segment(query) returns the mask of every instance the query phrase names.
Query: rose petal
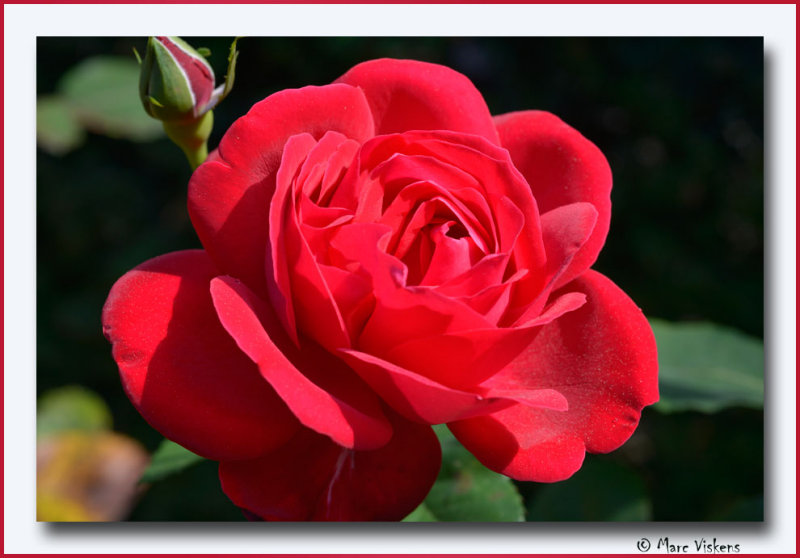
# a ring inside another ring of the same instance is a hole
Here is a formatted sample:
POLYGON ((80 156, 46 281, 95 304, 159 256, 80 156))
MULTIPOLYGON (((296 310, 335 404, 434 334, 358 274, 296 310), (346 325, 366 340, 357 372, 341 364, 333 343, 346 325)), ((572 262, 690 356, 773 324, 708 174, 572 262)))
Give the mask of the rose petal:
MULTIPOLYGON (((521 210, 508 198, 503 196, 495 196, 490 194, 489 196, 497 224, 497 239, 495 252, 507 254, 520 251, 515 249, 516 242, 522 232, 524 227, 530 223, 531 219, 525 216, 521 210)), ((519 261, 519 254, 514 258, 519 261)))
POLYGON ((494 325, 499 325, 501 319, 507 310, 513 286, 519 279, 525 275, 525 271, 515 273, 507 282, 501 284, 490 286, 475 294, 470 296, 457 297, 457 300, 461 301, 480 313, 486 318, 488 322, 494 325))
POLYGON ((295 191, 298 174, 302 174, 306 158, 320 147, 329 153, 335 152, 335 147, 345 139, 327 133, 319 144, 308 133, 290 137, 286 144, 281 165, 277 173, 276 188, 269 210, 269 221, 270 225, 267 263, 268 291, 274 307, 278 310, 281 321, 296 342, 296 327, 331 351, 351 344, 346 326, 313 253, 302 234, 297 212, 295 191))
POLYGON ((487 398, 481 393, 468 392, 449 387, 373 355, 349 349, 339 351, 347 363, 351 365, 368 384, 393 408, 408 419, 428 424, 438 424, 487 413, 507 407, 515 402, 508 398, 487 398))
POLYGON ((498 286, 502 283, 504 274, 508 264, 509 256, 505 254, 492 254, 484 257, 466 272, 437 286, 435 290, 440 294, 453 297, 471 297, 477 295, 487 288, 498 286))
POLYGON ((338 187, 346 173, 345 169, 348 169, 352 163, 360 148, 360 143, 349 140, 340 145, 337 150, 328 160, 328 164, 325 170, 318 195, 314 198, 316 202, 323 205, 329 204, 330 198, 338 187))
POLYGON ((402 519, 422 502, 436 479, 441 461, 441 452, 437 438, 430 427, 409 422, 393 415, 392 422, 394 434, 388 445, 373 451, 357 451, 341 448, 326 438, 306 429, 302 430, 285 446, 259 459, 221 463, 219 472, 223 490, 236 505, 267 520, 302 521, 396 521, 402 519))
POLYGON ((496 385, 486 384, 474 387, 474 391, 465 391, 449 387, 375 356, 347 349, 340 351, 344 358, 381 397, 398 412, 411 420, 428 424, 438 424, 475 416, 484 415, 507 407, 515 403, 566 411, 567 403, 563 396, 555 390, 545 389, 531 389, 506 382, 496 385))
POLYGON ((267 292, 274 308, 285 329, 295 343, 299 345, 294 303, 291 286, 290 264, 287 255, 287 237, 289 227, 295 225, 295 220, 291 214, 293 207, 293 199, 291 184, 303 161, 316 142, 311 134, 298 134, 289 138, 284 146, 281 163, 276 175, 275 190, 268 208, 269 224, 268 250, 266 261, 267 292))
POLYGON ((256 363, 261 373, 304 425, 327 436, 343 447, 362 449, 374 449, 385 445, 393 433, 382 411, 377 398, 362 382, 328 353, 318 349, 307 342, 300 350, 286 340, 281 343, 281 337, 285 337, 279 322, 268 306, 243 284, 232 278, 222 276, 211 281, 211 295, 222 324, 244 353, 256 363), (278 342, 273 341, 271 334, 278 342))
MULTIPOLYGON (((417 182, 406 187, 396 196, 378 222, 391 227, 394 232, 392 241, 389 248, 390 252, 402 258, 416 235, 422 227, 427 226, 436 213, 449 214, 465 228, 469 235, 484 252, 489 250, 488 240, 492 239, 492 229, 484 228, 477 215, 469 210, 460 197, 470 190, 465 188, 458 192, 449 192, 433 184, 425 182, 417 182)), ((489 214, 488 206, 485 213, 489 214)))
POLYGON ((430 238, 433 244, 433 252, 427 269, 419 285, 424 285, 436 286, 462 275, 470 270, 479 261, 482 254, 470 237, 466 236, 455 238, 448 235, 453 222, 449 222, 433 227, 430 232, 430 238))
POLYGON ((504 367, 524 350, 538 332, 533 326, 523 328, 490 328, 420 337, 398 344, 386 353, 385 359, 438 382, 459 389, 467 389, 480 383, 504 367))
POLYGON ((465 304, 457 300, 439 295, 428 287, 407 287, 385 292, 376 297, 375 307, 361 334, 357 346, 363 350, 379 356, 387 355, 392 349, 401 344, 414 339, 428 339, 434 336, 467 331, 491 329, 492 325, 486 318, 465 304))
MULTIPOLYGON (((459 168, 426 155, 409 155, 397 150, 387 160, 381 160, 375 169, 365 166, 364 156, 369 159, 374 150, 380 151, 396 142, 396 150, 412 149, 413 145, 406 145, 402 136, 383 136, 366 143, 362 150, 361 171, 369 173, 370 180, 367 185, 382 188, 382 202, 377 208, 386 207, 383 215, 373 218, 392 226, 394 230, 401 229, 400 225, 411 207, 423 201, 437 197, 449 202, 455 214, 462 216, 463 223, 480 244, 482 238, 488 239, 494 236, 494 223, 490 209, 476 179, 459 168)), ((375 208, 359 208, 358 216, 375 208)))
POLYGON ((237 347, 218 321, 208 290, 209 282, 218 272, 203 250, 173 252, 148 261, 124 275, 112 288, 103 310, 103 332, 112 344, 126 393, 144 418, 164 435, 196 453, 212 459, 243 459, 255 457, 282 444, 291 437, 299 425, 284 403, 260 376, 256 367, 237 347))
POLYGON ((555 389, 567 398, 569 411, 557 412, 516 405, 487 416, 458 421, 449 425, 456 437, 487 467, 517 479, 550 482, 567 478, 579 468, 585 452, 602 453, 616 449, 631 435, 638 423, 642 408, 658 400, 656 345, 646 318, 624 292, 602 275, 589 271, 564 289, 586 293, 588 301, 584 306, 546 325, 526 351, 493 379, 493 386, 498 390, 504 382, 515 389, 529 387, 555 389))
POLYGON ((539 111, 520 111, 495 117, 495 121, 503 146, 508 149, 517 168, 527 179, 541 212, 545 213, 560 206, 578 202, 590 202, 598 212, 597 222, 589 239, 573 258, 568 268, 556 282, 555 288, 560 287, 579 275, 594 263, 604 243, 609 229, 611 205, 610 196, 612 181, 611 172, 605 157, 597 147, 578 132, 550 113, 539 111))
POLYGON ((370 281, 375 295, 376 304, 356 344, 363 351, 382 356, 395 345, 412 339, 450 332, 491 328, 485 318, 465 304, 451 298, 441 296, 428 287, 405 287, 406 277, 406 266, 396 258, 384 252, 390 231, 383 224, 357 223, 341 227, 331 239, 331 249, 339 254, 343 262, 352 262, 352 272, 361 274, 370 281))
POLYGON ((587 298, 583 293, 569 292, 560 295, 537 317, 515 328, 496 328, 457 332, 416 338, 399 344, 387 352, 385 359, 445 385, 460 389, 469 389, 494 375, 518 356, 530 343, 538 333, 540 327, 582 306, 587 298))
POLYGON ((362 330, 374 306, 374 295, 369 280, 357 274, 335 267, 327 265, 320 265, 320 269, 323 275, 343 319, 345 326, 349 332, 358 332, 362 330))
POLYGON ((369 177, 387 183, 387 197, 380 196, 385 206, 402 187, 411 181, 430 182, 433 187, 458 192, 459 201, 472 209, 472 214, 482 226, 483 236, 487 238, 498 238, 496 218, 486 218, 504 208, 497 204, 510 202, 525 218, 524 242, 518 255, 519 267, 536 270, 543 266, 545 259, 542 243, 537 204, 525 179, 515 168, 508 151, 478 137, 438 130, 434 131, 412 131, 401 135, 379 136, 363 145, 359 166, 361 170, 374 168, 369 177))
MULTIPOLYGON (((481 180, 487 200, 495 203, 502 202, 505 207, 514 206, 525 218, 525 225, 516 238, 514 254, 517 269, 525 269, 530 272, 520 280, 511 305, 517 306, 523 301, 528 301, 543 288, 543 271, 546 261, 538 206, 525 179, 514 166, 508 152, 476 136, 464 136, 440 131, 436 132, 409 132, 406 136, 421 148, 426 148, 438 158, 463 170, 481 180)), ((503 209, 497 206, 492 209, 498 213, 503 209)))
POLYGON ((561 206, 542 215, 542 224, 543 238, 547 255, 547 263, 545 273, 546 282, 543 290, 516 321, 517 326, 525 323, 539 315, 563 273, 567 270, 573 258, 590 236, 594 228, 597 217, 597 212, 593 205, 585 202, 577 202, 573 204, 561 206))
POLYGON ((547 255, 547 275, 549 280, 558 280, 565 271, 578 251, 584 246, 595 229, 598 214, 596 208, 591 204, 584 202, 577 202, 572 204, 560 206, 543 214, 542 223, 543 238, 547 255))
POLYGON ((586 295, 580 292, 567 292, 552 297, 552 302, 536 317, 526 322, 523 322, 519 327, 547 324, 566 313, 570 312, 583 306, 586 300, 586 295))
POLYGON ((241 279, 258 292, 263 292, 265 285, 264 259, 268 235, 268 222, 265 216, 275 185, 275 175, 279 166, 284 145, 290 136, 306 132, 319 139, 330 129, 362 143, 374 134, 374 127, 371 113, 363 93, 355 87, 339 84, 334 85, 279 91, 253 106, 248 114, 236 121, 221 140, 216 157, 197 168, 189 183, 188 204, 190 217, 203 245, 221 271, 241 279))
POLYGON ((375 122, 376 135, 415 130, 448 130, 483 136, 495 144, 499 144, 497 133, 491 121, 489 109, 480 93, 467 77, 445 66, 412 60, 378 59, 356 65, 335 82, 361 87, 369 102, 375 122))
POLYGON ((334 265, 359 275, 371 284, 372 289, 378 296, 406 285, 407 267, 395 257, 386 253, 392 229, 384 225, 373 223, 354 223, 339 228, 330 235, 330 245, 329 256, 336 261, 334 265))

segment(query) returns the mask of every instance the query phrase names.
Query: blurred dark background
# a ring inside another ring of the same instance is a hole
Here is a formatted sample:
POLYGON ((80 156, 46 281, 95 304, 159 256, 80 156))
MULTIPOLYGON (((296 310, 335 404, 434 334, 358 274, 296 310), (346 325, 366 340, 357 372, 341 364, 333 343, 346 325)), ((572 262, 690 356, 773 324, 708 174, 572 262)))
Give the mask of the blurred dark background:
MULTIPOLYGON (((579 130, 606 154, 614 174, 613 207, 610 235, 595 268, 609 276, 632 297, 648 316, 676 321, 705 320, 730 326, 756 337, 763 337, 764 317, 764 198, 763 167, 764 55, 762 38, 245 38, 239 41, 240 54, 233 93, 215 110, 215 128, 209 146, 215 146, 228 126, 255 102, 283 88, 329 83, 359 61, 382 57, 412 58, 445 64, 467 75, 483 94, 493 114, 533 108, 551 111, 579 130)), ((57 155, 39 148, 37 157, 37 392, 77 383, 101 394, 112 410, 115 430, 131 435, 152 451, 161 439, 127 402, 100 326, 100 311, 112 283, 131 267, 164 252, 200 246, 185 212, 186 187, 190 171, 181 151, 164 138, 142 143, 90 132, 79 148, 57 155)), ((732 409, 709 415, 696 412, 662 414, 647 409, 636 437, 619 452, 593 459, 634 472, 649 500, 650 518, 657 520, 761 520, 763 512, 763 415, 760 410, 732 409)), ((220 491, 210 461, 150 488, 132 514, 131 519, 242 519, 220 491)), ((106 54, 132 58, 132 48, 144 51, 145 38, 39 38, 37 45, 37 96, 52 95, 64 73, 88 57, 106 54)), ((230 42, 228 38, 184 37, 191 45, 211 48, 210 61, 221 81, 230 42)), ((543 488, 523 483, 519 486, 526 500, 535 501, 543 488)), ((590 513, 562 519, 598 519, 590 513)))

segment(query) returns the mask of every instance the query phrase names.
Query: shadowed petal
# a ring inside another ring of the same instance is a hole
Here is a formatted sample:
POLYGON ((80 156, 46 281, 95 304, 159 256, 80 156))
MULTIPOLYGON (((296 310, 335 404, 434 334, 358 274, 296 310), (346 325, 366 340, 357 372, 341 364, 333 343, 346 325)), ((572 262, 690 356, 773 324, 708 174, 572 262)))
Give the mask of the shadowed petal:
POLYGON ((147 261, 124 275, 112 288, 103 310, 103 332, 111 342, 126 393, 144 418, 164 435, 194 452, 212 459, 239 459, 255 457, 283 443, 291 437, 299 425, 284 403, 261 377, 256 366, 239 349, 219 322, 208 291, 210 281, 218 272, 203 250, 173 252, 147 261))
POLYGON ((211 284, 211 294, 222 324, 238 345, 258 366, 262 376, 267 380, 303 424, 348 448, 373 449, 383 446, 392 435, 391 428, 383 414, 378 400, 362 382, 328 353, 307 343, 300 349, 287 342, 277 345, 268 332, 279 338, 285 335, 277 318, 265 302, 259 299, 243 284, 229 277, 214 278, 211 284))
POLYGON ((413 423, 391 414, 394 434, 390 442, 382 448, 371 451, 348 450, 333 443, 327 438, 304 428, 285 446, 258 459, 221 463, 219 472, 223 490, 237 506, 266 520, 299 521, 396 521, 402 519, 422 502, 436 479, 441 461, 441 452, 437 438, 429 426, 413 423))

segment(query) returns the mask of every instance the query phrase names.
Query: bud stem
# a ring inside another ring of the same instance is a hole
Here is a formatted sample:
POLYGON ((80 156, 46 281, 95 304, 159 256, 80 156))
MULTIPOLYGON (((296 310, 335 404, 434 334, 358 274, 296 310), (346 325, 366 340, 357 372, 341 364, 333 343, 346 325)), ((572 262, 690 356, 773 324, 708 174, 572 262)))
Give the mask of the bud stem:
POLYGON ((197 119, 184 122, 164 121, 163 126, 169 138, 182 149, 188 160, 193 170, 203 163, 208 156, 207 141, 213 127, 213 111, 209 110, 197 119))

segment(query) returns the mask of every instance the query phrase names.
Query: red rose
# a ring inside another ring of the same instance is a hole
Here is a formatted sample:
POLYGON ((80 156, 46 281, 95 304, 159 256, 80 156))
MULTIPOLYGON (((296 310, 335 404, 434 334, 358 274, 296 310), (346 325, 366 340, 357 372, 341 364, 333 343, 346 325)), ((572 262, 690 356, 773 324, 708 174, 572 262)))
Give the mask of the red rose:
POLYGON ((166 436, 207 458, 219 460, 222 489, 240 507, 268 520, 400 520, 423 500, 437 476, 441 452, 430 424, 447 423, 458 439, 488 467, 517 479, 549 482, 567 478, 579 468, 586 452, 607 452, 620 446, 636 428, 642 407, 657 401, 656 347, 649 325, 635 304, 608 279, 591 269, 609 229, 611 174, 603 154, 591 143, 552 114, 530 110, 492 118, 483 99, 466 77, 445 67, 415 61, 377 60, 357 65, 332 85, 281 91, 263 100, 232 125, 209 160, 196 170, 189 184, 189 214, 205 249, 167 254, 144 263, 116 282, 104 309, 103 322, 128 395, 145 418, 166 436))

